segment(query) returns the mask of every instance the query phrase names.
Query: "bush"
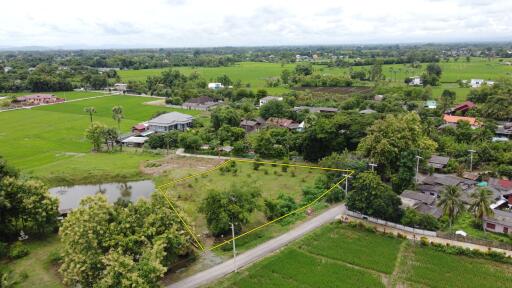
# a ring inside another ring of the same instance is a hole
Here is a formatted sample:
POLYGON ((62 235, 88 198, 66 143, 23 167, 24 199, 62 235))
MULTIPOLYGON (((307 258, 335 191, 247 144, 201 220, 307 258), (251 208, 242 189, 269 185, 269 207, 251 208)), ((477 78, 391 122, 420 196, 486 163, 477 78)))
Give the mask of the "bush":
POLYGON ((52 250, 54 251, 51 251, 48 257, 49 262, 54 265, 55 265, 61 262, 62 258, 62 257, 61 253, 57 250, 52 250))
POLYGON ((26 256, 30 253, 29 249, 21 242, 18 241, 11 245, 9 253, 9 257, 13 259, 18 259, 22 258, 26 256))
POLYGON ((0 259, 7 256, 9 251, 8 246, 6 243, 2 242, 0 242, 0 259))

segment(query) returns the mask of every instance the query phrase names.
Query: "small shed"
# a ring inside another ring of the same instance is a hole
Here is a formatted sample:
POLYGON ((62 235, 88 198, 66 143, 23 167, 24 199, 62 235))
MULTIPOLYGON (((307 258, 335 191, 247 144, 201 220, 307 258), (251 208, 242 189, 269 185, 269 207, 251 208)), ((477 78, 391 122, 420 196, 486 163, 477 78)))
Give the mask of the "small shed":
POLYGON ((433 155, 430 159, 429 158, 428 165, 436 169, 443 169, 448 163, 450 159, 449 157, 440 156, 436 155, 433 155))

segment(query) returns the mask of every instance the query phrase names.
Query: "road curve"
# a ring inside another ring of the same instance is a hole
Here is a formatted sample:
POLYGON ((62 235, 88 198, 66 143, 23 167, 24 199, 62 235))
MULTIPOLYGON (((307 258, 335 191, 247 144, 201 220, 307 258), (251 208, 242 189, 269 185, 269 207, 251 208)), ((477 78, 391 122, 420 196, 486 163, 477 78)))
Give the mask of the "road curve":
MULTIPOLYGON (((344 211, 345 206, 341 204, 330 209, 300 225, 280 236, 266 242, 248 251, 237 256, 236 261, 238 268, 241 268, 261 259, 291 242, 299 238, 324 224, 334 221, 336 216, 339 216, 344 211)), ((199 287, 203 285, 209 284, 221 278, 234 271, 234 263, 232 258, 220 264, 170 285, 166 286, 168 288, 186 288, 199 287)))

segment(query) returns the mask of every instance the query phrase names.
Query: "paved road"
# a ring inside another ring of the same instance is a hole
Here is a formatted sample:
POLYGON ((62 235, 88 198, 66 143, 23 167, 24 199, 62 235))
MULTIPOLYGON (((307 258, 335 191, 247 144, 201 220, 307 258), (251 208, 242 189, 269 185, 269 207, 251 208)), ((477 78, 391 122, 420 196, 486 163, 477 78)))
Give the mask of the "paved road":
MULTIPOLYGON (((264 257, 281 248, 287 244, 299 238, 324 224, 331 222, 344 211, 345 207, 344 205, 338 205, 328 210, 306 222, 298 226, 292 230, 278 237, 268 241, 244 253, 237 256, 236 261, 237 266, 240 268, 259 260, 264 257)), ((234 263, 233 259, 231 259, 207 270, 198 273, 192 276, 170 285, 166 288, 180 288, 199 287, 213 282, 234 271, 234 263)))

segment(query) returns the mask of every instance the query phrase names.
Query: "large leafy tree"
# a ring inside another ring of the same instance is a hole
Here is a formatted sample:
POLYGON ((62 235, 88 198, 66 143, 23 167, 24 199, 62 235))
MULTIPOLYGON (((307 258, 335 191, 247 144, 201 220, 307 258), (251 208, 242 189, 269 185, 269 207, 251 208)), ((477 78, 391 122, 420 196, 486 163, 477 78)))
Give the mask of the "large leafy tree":
POLYGON ((191 239, 185 231, 180 221, 168 205, 162 195, 155 193, 150 201, 141 200, 134 204, 122 205, 109 205, 105 196, 99 195, 88 197, 82 200, 80 206, 69 215, 63 223, 60 233, 63 246, 63 263, 60 270, 64 278, 64 284, 73 285, 79 284, 86 287, 96 286, 101 287, 157 287, 157 282, 171 262, 179 256, 191 253, 191 239))
POLYGON ((107 128, 106 126, 100 123, 96 122, 92 123, 90 127, 86 129, 85 137, 91 142, 93 146, 93 150, 97 152, 101 151, 101 146, 105 138, 105 131, 107 128))
POLYGON ((212 111, 211 116, 211 120, 212 126, 216 131, 224 125, 232 126, 235 127, 239 127, 241 118, 238 112, 232 108, 228 107, 221 107, 212 111))
POLYGON ((57 226, 58 206, 58 200, 50 195, 47 189, 41 182, 33 180, 28 180, 16 178, 17 174, 6 167, 5 163, 0 163, 0 231, 0 239, 5 240, 10 240, 16 236, 20 230, 31 233, 43 234, 53 230, 57 226))
POLYGON ((261 196, 260 190, 257 187, 246 184, 240 185, 234 184, 225 191, 210 190, 207 195, 202 201, 199 211, 205 215, 208 227, 213 235, 218 236, 228 233, 231 223, 233 223, 237 232, 241 231, 243 225, 247 224, 250 216, 257 206, 258 200, 261 196))
POLYGON ((272 100, 271 100, 260 108, 260 116, 264 118, 265 119, 272 117, 282 118, 286 118, 290 116, 290 112, 289 107, 284 101, 272 100))
POLYGON ((368 130, 368 135, 360 141, 358 148, 358 152, 363 156, 378 164, 380 169, 386 175, 398 172, 402 153, 409 151, 418 151, 425 159, 436 149, 437 145, 433 140, 426 136, 422 127, 420 117, 414 112, 397 115, 387 115, 384 120, 375 122, 368 130))
POLYGON ((400 220, 403 211, 400 209, 401 201, 399 197, 392 191, 390 187, 383 183, 378 175, 372 172, 365 172, 355 176, 353 183, 353 188, 348 195, 347 206, 350 210, 359 212, 369 216, 396 222, 400 220))
POLYGON ((443 215, 447 217, 449 221, 449 225, 450 227, 460 213, 464 210, 464 206, 462 201, 460 197, 461 197, 461 193, 459 187, 451 185, 446 187, 442 193, 437 205, 443 209, 443 215))

